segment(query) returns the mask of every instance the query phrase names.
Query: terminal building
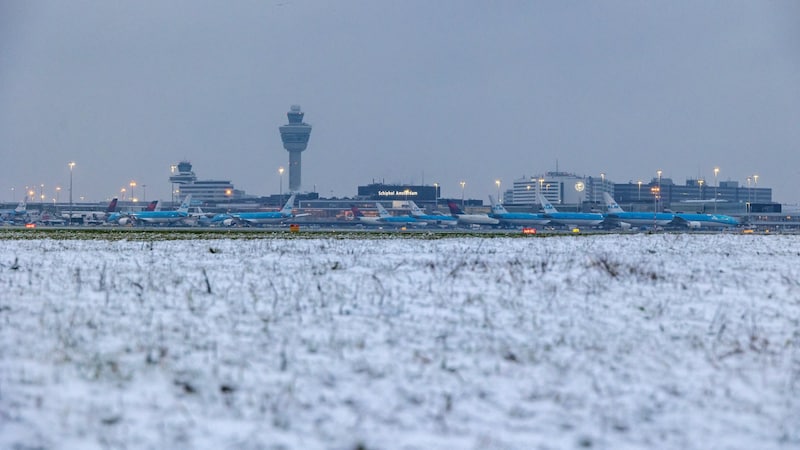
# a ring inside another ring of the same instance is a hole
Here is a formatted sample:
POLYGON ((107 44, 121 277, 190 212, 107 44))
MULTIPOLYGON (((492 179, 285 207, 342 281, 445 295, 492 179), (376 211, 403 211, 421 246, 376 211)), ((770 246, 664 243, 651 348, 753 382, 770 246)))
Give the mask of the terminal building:
POLYGON ((553 171, 530 177, 526 176, 513 181, 512 189, 505 191, 503 199, 504 203, 519 206, 539 206, 538 194, 542 194, 548 201, 557 206, 562 205, 571 209, 591 209, 592 203, 603 203, 603 197, 602 192, 606 192, 613 196, 614 192, 614 184, 603 175, 599 177, 588 177, 566 172, 553 171))
POLYGON ((671 178, 653 178, 647 183, 640 181, 614 184, 614 198, 621 207, 634 211, 653 210, 654 206, 661 210, 710 213, 715 212, 726 214, 741 214, 749 212, 780 212, 780 204, 772 202, 772 188, 754 186, 742 186, 736 181, 720 181, 718 186, 710 185, 701 179, 687 179, 683 185, 675 184, 671 178))
POLYGON ((238 200, 245 198, 245 192, 240 190, 235 189, 234 185, 229 180, 198 180, 196 175, 192 170, 192 164, 187 161, 183 161, 171 167, 172 173, 169 180, 173 187, 173 203, 181 201, 186 195, 191 194, 194 202, 198 202, 204 204, 214 204, 228 202, 238 200))

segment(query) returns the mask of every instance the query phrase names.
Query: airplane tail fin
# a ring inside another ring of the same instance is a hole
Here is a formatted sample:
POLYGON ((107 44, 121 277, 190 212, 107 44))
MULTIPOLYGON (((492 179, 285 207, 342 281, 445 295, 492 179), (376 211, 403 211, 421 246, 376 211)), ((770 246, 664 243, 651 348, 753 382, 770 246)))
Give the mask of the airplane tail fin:
POLYGON ((447 203, 450 211, 452 215, 462 215, 465 213, 464 212, 456 203, 452 201, 448 201, 447 203))
POLYGON ((545 213, 545 214, 552 213, 556 213, 558 212, 550 202, 540 193, 539 192, 538 197, 539 201, 545 213))
POLYGON ((145 211, 155 211, 156 207, 158 203, 158 200, 152 200, 145 209, 145 211))
POLYGON ((606 204, 606 208, 608 213, 620 213, 625 212, 607 192, 603 192, 604 199, 606 204))
POLYGON ((21 214, 26 212, 27 205, 25 200, 24 199, 20 201, 18 205, 15 209, 15 213, 17 214, 21 214))
POLYGON ((491 206, 491 210, 493 214, 507 214, 508 212, 501 204, 497 203, 492 195, 489 195, 489 198, 491 206))
POLYGON ((376 202, 376 206, 380 217, 389 217, 391 216, 385 208, 378 202, 376 202))
POLYGON ((363 217, 364 215, 356 205, 351 205, 351 210, 355 218, 363 217))
POLYGON ((282 216, 291 216, 293 211, 296 194, 292 194, 282 208, 280 212, 282 216))
POLYGON ((110 202, 106 210, 107 213, 112 213, 116 210, 118 199, 119 198, 114 197, 110 202))
POLYGON ((412 216, 419 216, 424 215, 424 211, 419 208, 415 203, 414 201, 410 200, 408 202, 412 216))
POLYGON ((189 206, 190 208, 192 194, 188 194, 183 201, 177 211, 181 213, 187 213, 188 215, 189 206))

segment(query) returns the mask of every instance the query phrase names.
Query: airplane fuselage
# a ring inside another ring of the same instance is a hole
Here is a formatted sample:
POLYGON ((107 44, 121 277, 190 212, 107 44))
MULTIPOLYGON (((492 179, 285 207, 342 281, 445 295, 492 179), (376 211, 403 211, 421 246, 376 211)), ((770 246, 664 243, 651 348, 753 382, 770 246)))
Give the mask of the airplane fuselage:
POLYGON ((492 214, 490 218, 498 219, 500 223, 517 226, 544 225, 550 222, 551 220, 543 215, 530 213, 517 213, 509 212, 511 213, 497 214, 492 214))
POLYGON ((455 216, 457 219, 459 224, 470 225, 496 225, 500 223, 499 219, 492 218, 487 215, 483 214, 458 214, 455 216))
POLYGON ((604 221, 604 215, 597 213, 580 213, 558 212, 546 214, 544 215, 554 223, 571 226, 596 226, 604 221))
POLYGON ((635 226, 650 226, 654 225, 661 226, 666 226, 674 220, 674 214, 666 213, 661 213, 633 212, 622 212, 618 213, 609 213, 607 218, 617 221, 635 226))

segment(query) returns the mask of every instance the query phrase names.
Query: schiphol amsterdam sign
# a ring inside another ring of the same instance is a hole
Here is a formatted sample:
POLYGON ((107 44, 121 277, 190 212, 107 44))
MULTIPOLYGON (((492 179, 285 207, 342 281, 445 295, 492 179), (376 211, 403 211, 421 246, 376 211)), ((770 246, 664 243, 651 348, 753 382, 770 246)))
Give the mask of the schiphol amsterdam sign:
POLYGON ((407 189, 402 191, 390 190, 378 190, 378 196, 384 197, 405 196, 417 196, 420 194, 416 191, 414 191, 407 189))

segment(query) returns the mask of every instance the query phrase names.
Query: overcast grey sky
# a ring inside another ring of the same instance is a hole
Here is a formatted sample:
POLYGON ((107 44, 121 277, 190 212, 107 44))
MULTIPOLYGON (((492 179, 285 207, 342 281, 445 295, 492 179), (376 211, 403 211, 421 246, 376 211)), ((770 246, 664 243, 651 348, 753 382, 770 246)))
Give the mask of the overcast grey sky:
POLYGON ((278 133, 291 104, 300 104, 314 128, 303 161, 303 189, 341 196, 355 195, 357 185, 372 181, 441 184, 443 196, 461 196, 459 181, 466 180, 466 196, 487 199, 499 178, 506 189, 514 179, 556 169, 608 178, 617 182, 650 180, 658 169, 681 184, 686 177, 713 180, 713 166, 721 167, 719 179, 745 182, 746 176, 759 173, 759 185, 773 187, 775 201, 798 203, 800 195, 800 1, 434 1, 424 0, 384 1, 52 1, 0 0, 0 200, 10 202, 14 186, 17 201, 24 186, 43 184, 49 199, 56 184, 62 186, 62 201, 69 183, 68 161, 75 160, 75 195, 98 201, 115 195, 132 180, 147 185, 147 198, 169 199, 169 165, 188 158, 200 178, 229 179, 250 194, 278 193, 278 167, 289 162, 278 133))

